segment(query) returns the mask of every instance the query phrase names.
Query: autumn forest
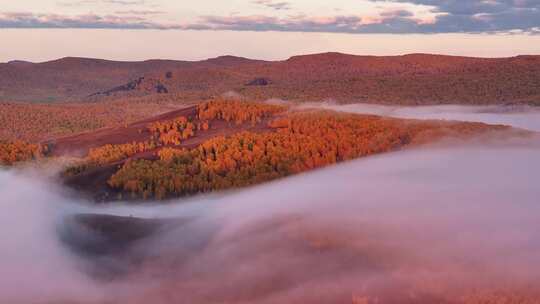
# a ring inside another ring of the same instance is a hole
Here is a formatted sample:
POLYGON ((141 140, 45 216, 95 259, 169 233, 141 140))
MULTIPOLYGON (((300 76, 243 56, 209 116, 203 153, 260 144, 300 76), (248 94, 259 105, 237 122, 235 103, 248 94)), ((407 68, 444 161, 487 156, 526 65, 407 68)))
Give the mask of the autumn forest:
MULTIPOLYGON (((251 185, 315 169, 364 156, 401 149, 405 147, 435 140, 444 136, 473 134, 506 127, 491 127, 477 123, 458 123, 402 120, 366 115, 359 115, 317 110, 296 110, 289 106, 236 100, 216 99, 199 104, 189 114, 150 122, 135 130, 139 139, 122 143, 110 143, 90 148, 86 154, 71 160, 61 174, 68 182, 102 170, 112 173, 103 178, 102 187, 115 194, 107 199, 163 199, 251 185), (221 129, 228 128, 229 132, 221 134, 221 129)), ((54 152, 56 143, 28 143, 21 141, 5 141, 0 144, 0 161, 5 165, 11 165, 22 161, 43 159, 54 152)))

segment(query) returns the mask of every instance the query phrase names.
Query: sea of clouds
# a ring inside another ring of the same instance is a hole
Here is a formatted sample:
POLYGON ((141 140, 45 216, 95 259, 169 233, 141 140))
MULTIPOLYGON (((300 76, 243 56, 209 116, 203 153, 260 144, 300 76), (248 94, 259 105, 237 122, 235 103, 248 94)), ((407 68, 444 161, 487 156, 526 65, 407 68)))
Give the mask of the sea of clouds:
MULTIPOLYGON (((0 303, 103 303, 119 301, 125 303, 318 303, 362 301, 368 299, 390 302, 419 299, 454 300, 476 290, 518 290, 528 293, 540 276, 540 203, 540 140, 537 135, 508 142, 504 139, 496 143, 471 142, 440 146, 429 146, 365 158, 241 190, 205 195, 163 203, 151 202, 141 205, 128 204, 96 206, 79 198, 34 170, 0 170, 1 207, 0 218, 0 303), (65 219, 80 213, 102 214, 169 221, 161 230, 138 242, 122 257, 111 256, 105 265, 75 253, 60 237, 65 230, 77 228, 64 225, 65 219), (114 264, 126 264, 131 253, 137 260, 128 271, 104 281, 89 274, 88 267, 110 267, 114 264)), ((540 120, 537 112, 495 112, 448 107, 423 108, 397 108, 385 114, 398 117, 458 119, 504 123, 535 131, 540 120)), ((380 114, 384 106, 322 106, 345 111, 380 114)))

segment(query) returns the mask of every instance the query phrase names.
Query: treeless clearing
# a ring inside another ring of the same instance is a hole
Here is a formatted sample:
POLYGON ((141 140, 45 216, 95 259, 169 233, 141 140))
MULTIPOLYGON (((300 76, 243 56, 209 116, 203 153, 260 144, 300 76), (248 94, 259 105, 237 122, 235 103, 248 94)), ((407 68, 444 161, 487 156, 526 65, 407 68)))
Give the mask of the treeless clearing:
POLYGON ((162 102, 135 102, 119 100, 111 102, 95 103, 44 104, 4 103, 0 103, 0 140, 22 140, 35 142, 78 133, 97 130, 103 128, 123 126, 139 120, 186 106, 179 103, 175 104, 162 102))

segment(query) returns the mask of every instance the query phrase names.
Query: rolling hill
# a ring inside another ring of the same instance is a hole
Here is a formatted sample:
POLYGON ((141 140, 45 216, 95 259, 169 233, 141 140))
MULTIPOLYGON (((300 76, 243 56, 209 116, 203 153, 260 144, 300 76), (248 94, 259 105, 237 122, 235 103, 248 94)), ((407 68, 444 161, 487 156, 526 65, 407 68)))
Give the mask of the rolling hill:
POLYGON ((272 98, 278 98, 298 101, 334 99, 340 102, 359 102, 415 105, 420 104, 525 104, 540 105, 540 56, 520 56, 509 58, 475 58, 420 54, 381 57, 348 55, 337 53, 324 53, 311 55, 295 56, 283 61, 262 61, 230 56, 224 56, 201 61, 152 60, 141 62, 120 62, 81 58, 65 58, 43 63, 13 62, 0 64, 0 101, 39 101, 44 102, 67 101, 90 101, 158 95, 164 95, 176 100, 191 101, 206 99, 232 91, 251 99, 262 100, 272 98))

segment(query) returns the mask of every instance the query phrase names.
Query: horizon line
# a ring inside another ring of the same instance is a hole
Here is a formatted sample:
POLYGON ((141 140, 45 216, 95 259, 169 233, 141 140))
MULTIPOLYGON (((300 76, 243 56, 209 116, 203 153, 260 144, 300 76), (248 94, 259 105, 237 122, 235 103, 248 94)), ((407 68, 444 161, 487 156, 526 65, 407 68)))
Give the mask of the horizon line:
POLYGON ((138 60, 119 60, 95 57, 75 56, 65 56, 38 62, 28 60, 16 59, 0 62, 0 64, 14 64, 18 63, 25 64, 42 64, 71 59, 84 60, 90 60, 114 62, 127 63, 139 63, 155 61, 169 61, 178 62, 195 63, 229 57, 237 59, 266 62, 281 62, 290 60, 296 57, 324 55, 335 55, 344 56, 363 57, 386 58, 390 58, 412 56, 423 56, 446 57, 460 58, 481 59, 508 59, 522 57, 540 57, 540 54, 520 54, 512 56, 500 56, 502 57, 491 56, 493 57, 456 55, 440 53, 432 53, 416 52, 391 55, 373 55, 348 53, 333 51, 324 52, 308 53, 293 55, 281 60, 272 60, 260 59, 230 54, 226 54, 197 60, 175 59, 165 58, 153 58, 138 60))

